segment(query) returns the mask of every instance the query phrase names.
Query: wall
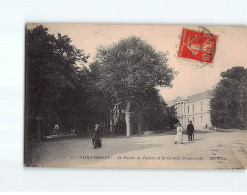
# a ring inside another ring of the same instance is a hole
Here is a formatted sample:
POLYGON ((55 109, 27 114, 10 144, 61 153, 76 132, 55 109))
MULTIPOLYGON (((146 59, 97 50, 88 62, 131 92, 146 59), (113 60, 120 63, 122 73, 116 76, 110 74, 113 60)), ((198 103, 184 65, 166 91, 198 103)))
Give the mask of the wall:
MULTIPOLYGON (((202 99, 199 99, 194 101, 188 102, 186 102, 185 107, 186 105, 185 112, 184 114, 184 109, 182 113, 181 114, 181 110, 178 110, 177 116, 181 123, 184 128, 186 128, 186 127, 190 120, 191 120, 194 125, 195 128, 199 130, 203 129, 207 126, 209 127, 213 126, 211 124, 210 111, 209 113, 210 109, 209 102, 210 104, 210 98, 206 98, 202 99), (188 110, 188 105, 189 107, 189 113, 188 110), (193 108, 194 106, 194 110, 193 108)), ((180 103, 182 102, 178 102, 176 103, 180 103)))

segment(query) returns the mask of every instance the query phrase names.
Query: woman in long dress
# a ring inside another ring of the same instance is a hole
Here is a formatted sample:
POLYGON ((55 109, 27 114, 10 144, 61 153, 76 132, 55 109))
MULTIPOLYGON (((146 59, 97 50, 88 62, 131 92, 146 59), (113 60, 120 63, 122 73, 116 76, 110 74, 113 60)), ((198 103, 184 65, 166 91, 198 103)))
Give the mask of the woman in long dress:
POLYGON ((182 134, 183 130, 181 126, 181 123, 178 123, 177 126, 177 133, 175 138, 175 142, 173 143, 178 144, 183 144, 183 135, 182 134))
POLYGON ((99 148, 102 146, 102 140, 100 138, 100 131, 98 123, 97 125, 96 123, 94 131, 94 135, 92 141, 94 148, 94 149, 99 148))

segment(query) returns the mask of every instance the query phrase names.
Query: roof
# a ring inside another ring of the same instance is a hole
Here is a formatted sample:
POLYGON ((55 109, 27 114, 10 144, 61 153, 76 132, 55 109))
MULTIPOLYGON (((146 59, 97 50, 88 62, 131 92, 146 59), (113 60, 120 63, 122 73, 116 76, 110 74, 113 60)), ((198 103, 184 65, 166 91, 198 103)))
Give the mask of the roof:
POLYGON ((180 96, 179 96, 174 100, 168 101, 166 102, 168 106, 172 106, 176 103, 174 102, 180 101, 184 101, 182 100, 189 101, 194 101, 198 99, 208 98, 212 98, 213 90, 207 90, 201 93, 196 94, 186 97, 188 98, 180 96))
POLYGON ((197 99, 209 98, 207 97, 211 98, 213 93, 213 90, 208 90, 202 93, 195 94, 190 96, 188 96, 187 100, 189 101, 193 101, 197 99))
POLYGON ((179 96, 174 100, 176 101, 180 101, 187 100, 187 98, 185 97, 179 96))

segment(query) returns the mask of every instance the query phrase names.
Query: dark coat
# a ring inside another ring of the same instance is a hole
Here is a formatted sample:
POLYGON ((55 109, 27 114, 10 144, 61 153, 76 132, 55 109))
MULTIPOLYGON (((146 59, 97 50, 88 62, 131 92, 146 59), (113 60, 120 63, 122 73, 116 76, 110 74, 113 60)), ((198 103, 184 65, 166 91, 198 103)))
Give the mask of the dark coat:
POLYGON ((99 130, 95 130, 94 133, 92 141, 94 148, 94 149, 99 148, 102 146, 102 139, 101 141, 100 136, 101 134, 99 130))
POLYGON ((101 139, 100 138, 100 134, 101 136, 100 130, 94 130, 94 136, 93 136, 95 140, 101 139))
POLYGON ((188 124, 187 127, 187 131, 188 135, 192 135, 194 131, 194 127, 193 124, 188 124))

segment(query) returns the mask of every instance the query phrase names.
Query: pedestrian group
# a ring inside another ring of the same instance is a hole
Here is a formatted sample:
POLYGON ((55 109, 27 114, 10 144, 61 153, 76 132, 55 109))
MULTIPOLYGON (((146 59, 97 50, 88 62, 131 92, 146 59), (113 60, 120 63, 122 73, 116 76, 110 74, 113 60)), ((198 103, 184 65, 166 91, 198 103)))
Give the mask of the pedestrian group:
MULTIPOLYGON (((96 124, 95 127, 92 140, 93 147, 94 149, 101 148, 102 146, 102 141, 100 137, 100 133, 99 124, 96 124)), ((183 129, 180 122, 179 124, 178 122, 177 127, 177 133, 175 139, 175 144, 183 144, 183 129)), ((193 141, 194 139, 194 124, 193 126, 192 121, 189 121, 191 122, 187 125, 187 129, 188 141, 193 141)))
MULTIPOLYGON (((177 133, 175 138, 175 142, 173 143, 178 144, 183 144, 183 133, 182 135, 183 130, 180 122, 179 124, 178 122, 177 127, 177 133)), ((189 121, 191 122, 187 125, 187 129, 188 141, 193 141, 194 139, 194 127, 192 123, 192 121, 189 121)))

